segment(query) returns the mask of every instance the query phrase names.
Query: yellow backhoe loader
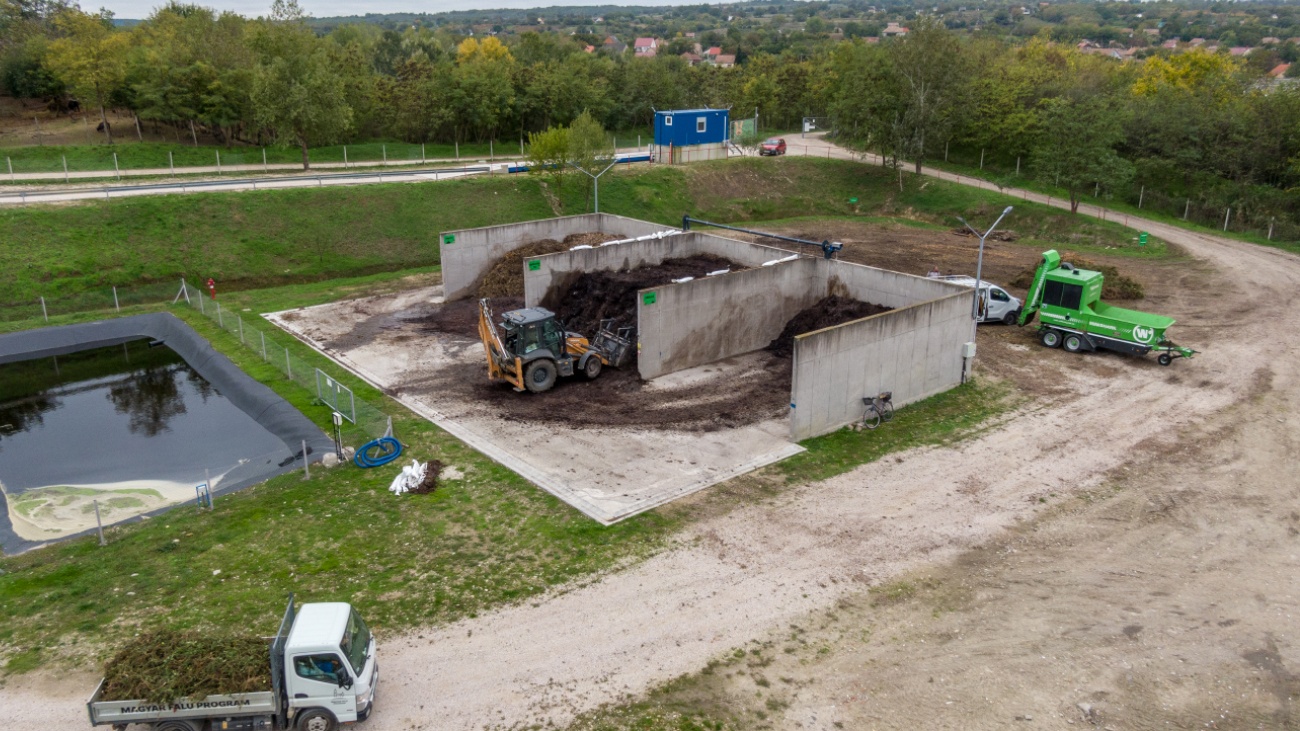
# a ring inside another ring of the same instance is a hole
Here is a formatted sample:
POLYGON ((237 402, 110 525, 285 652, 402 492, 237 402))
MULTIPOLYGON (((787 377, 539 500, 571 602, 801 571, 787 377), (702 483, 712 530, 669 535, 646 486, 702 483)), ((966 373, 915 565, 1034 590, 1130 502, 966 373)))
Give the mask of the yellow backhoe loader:
POLYGON ((632 327, 618 328, 612 320, 603 321, 596 336, 590 341, 581 334, 566 331, 553 312, 541 307, 518 309, 502 314, 500 324, 496 324, 487 298, 480 301, 479 333, 487 356, 489 380, 509 382, 517 392, 528 391, 539 393, 549 390, 560 376, 570 376, 581 372, 589 381, 597 378, 605 366, 619 367, 627 363, 633 352, 632 327))

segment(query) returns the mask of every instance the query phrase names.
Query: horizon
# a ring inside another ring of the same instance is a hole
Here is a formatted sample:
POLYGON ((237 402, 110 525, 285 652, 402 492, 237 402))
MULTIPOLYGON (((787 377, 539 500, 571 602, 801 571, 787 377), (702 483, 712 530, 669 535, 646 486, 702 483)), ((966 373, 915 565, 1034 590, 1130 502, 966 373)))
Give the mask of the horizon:
MULTIPOLYGON (((673 7, 685 5, 724 4, 722 0, 602 0, 598 2, 576 2, 570 5, 558 3, 554 0, 434 0, 430 3, 410 0, 362 0, 350 2, 343 0, 299 0, 299 4, 308 15, 315 18, 352 17, 361 19, 370 14, 419 13, 433 14, 457 11, 539 9, 557 7, 567 8, 616 6, 627 7, 673 7)), ((155 0, 110 0, 98 4, 114 13, 115 19, 126 21, 143 21, 166 3, 155 0)), ((216 2, 200 0, 197 4, 219 11, 231 11, 250 18, 268 15, 271 5, 270 0, 220 0, 216 2)))

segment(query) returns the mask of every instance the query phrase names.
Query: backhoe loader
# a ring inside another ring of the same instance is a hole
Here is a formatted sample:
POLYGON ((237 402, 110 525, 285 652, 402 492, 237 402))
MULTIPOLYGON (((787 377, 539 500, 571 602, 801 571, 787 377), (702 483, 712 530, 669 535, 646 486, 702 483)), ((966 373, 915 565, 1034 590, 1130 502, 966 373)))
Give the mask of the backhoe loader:
POLYGON ((517 392, 529 391, 537 394, 549 390, 560 376, 570 376, 580 372, 589 380, 595 380, 606 366, 618 367, 627 363, 633 352, 632 327, 617 327, 612 320, 602 320, 598 334, 590 340, 578 333, 566 331, 553 312, 541 307, 525 308, 502 313, 500 324, 496 324, 488 300, 483 298, 480 302, 479 333, 487 356, 489 380, 509 382, 517 392))

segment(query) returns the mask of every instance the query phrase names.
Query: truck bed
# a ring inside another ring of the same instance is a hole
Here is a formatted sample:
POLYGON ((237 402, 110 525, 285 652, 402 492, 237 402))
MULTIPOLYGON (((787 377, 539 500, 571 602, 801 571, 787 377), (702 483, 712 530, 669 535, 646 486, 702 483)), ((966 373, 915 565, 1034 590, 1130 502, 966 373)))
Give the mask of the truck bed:
POLYGON ((198 699, 180 699, 171 703, 161 704, 138 700, 105 700, 100 697, 103 685, 102 680, 87 704, 92 725, 112 724, 145 723, 171 719, 185 719, 253 715, 274 715, 277 710, 274 691, 223 695, 213 695, 198 699))

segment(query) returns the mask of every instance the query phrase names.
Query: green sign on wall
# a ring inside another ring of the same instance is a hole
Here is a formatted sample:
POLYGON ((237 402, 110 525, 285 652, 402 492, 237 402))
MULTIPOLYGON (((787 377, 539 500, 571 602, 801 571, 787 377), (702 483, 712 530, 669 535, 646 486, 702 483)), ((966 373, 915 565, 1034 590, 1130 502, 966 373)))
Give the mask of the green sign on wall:
POLYGON ((455 234, 445 234, 443 237, 443 244, 455 244, 455 234))
POLYGON ((656 293, 653 291, 649 291, 643 293, 642 297, 643 305, 649 306, 655 304, 656 300, 656 293))
POLYGON ((528 267, 529 271, 540 271, 540 260, 536 259, 528 261, 528 267))

